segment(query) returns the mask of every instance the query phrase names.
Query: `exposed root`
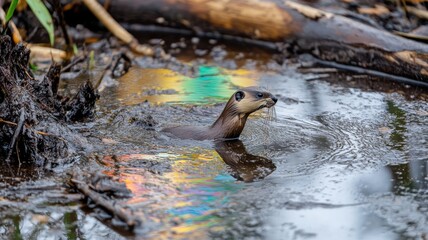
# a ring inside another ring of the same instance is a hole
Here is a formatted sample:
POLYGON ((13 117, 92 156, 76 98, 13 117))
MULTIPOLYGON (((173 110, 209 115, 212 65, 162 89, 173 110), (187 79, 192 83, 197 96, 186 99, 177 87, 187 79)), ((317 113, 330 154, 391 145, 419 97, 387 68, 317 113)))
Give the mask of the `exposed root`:
MULTIPOLYGON (((21 113, 20 116, 19 121, 16 128, 10 143, 9 145, 8 154, 6 158, 6 161, 9 162, 10 160, 10 158, 15 148, 17 140, 22 133, 24 125, 25 119, 25 113, 23 109, 21 109, 21 113)), ((18 154, 18 160, 20 164, 19 156, 18 154)))
POLYGON ((92 116, 94 107, 98 94, 89 84, 84 85, 74 98, 70 99, 57 95, 61 69, 59 65, 53 64, 44 78, 40 81, 36 80, 28 66, 30 51, 22 44, 13 45, 11 39, 7 36, 0 36, 0 157, 0 165, 6 159, 13 163, 20 163, 32 164, 49 168, 75 159, 76 153, 87 145, 87 140, 71 130, 64 123, 68 121, 80 121, 92 116))

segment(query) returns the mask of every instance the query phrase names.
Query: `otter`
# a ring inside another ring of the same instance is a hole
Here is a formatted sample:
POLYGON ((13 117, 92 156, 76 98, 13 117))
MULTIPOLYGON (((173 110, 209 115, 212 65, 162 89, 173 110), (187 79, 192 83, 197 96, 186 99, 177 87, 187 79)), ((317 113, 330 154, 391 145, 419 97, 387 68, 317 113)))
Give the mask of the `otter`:
POLYGON ((276 98, 270 93, 258 87, 247 87, 238 90, 231 96, 224 109, 216 121, 210 126, 181 126, 165 128, 162 131, 183 139, 205 140, 234 139, 238 139, 243 129, 247 119, 250 114, 262 108, 269 108, 275 105, 278 99, 276 98))

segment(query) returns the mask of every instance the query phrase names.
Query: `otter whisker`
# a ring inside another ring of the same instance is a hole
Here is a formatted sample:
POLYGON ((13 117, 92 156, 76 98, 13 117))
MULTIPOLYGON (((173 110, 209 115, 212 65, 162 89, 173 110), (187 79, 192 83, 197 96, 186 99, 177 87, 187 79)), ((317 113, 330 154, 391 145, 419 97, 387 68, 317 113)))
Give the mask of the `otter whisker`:
POLYGON ((277 118, 276 109, 274 105, 273 107, 269 108, 269 120, 271 121, 275 121, 277 118))

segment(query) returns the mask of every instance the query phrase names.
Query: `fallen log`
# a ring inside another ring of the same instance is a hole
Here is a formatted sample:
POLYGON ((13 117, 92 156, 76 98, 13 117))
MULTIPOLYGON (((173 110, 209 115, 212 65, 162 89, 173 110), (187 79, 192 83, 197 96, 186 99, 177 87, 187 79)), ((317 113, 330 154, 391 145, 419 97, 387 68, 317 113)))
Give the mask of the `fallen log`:
POLYGON ((285 0, 282 4, 258 0, 142 0, 138 1, 128 0, 109 1, 109 11, 116 20, 135 23, 150 24, 156 24, 191 29, 197 34, 204 32, 215 32, 221 35, 231 35, 267 41, 284 43, 282 49, 296 53, 309 53, 320 59, 379 71, 408 78, 428 84, 428 45, 400 37, 386 31, 380 30, 342 16, 337 15, 294 2, 285 0))

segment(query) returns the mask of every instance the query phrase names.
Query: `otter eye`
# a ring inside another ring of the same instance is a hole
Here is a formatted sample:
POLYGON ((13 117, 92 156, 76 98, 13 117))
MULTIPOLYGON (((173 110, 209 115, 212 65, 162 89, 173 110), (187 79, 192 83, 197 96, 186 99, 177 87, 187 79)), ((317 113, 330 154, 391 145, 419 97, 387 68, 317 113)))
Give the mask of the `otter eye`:
POLYGON ((259 92, 257 93, 257 97, 262 98, 263 97, 263 93, 259 92))
POLYGON ((244 92, 240 91, 239 91, 235 93, 235 98, 238 102, 244 98, 245 96, 244 92))

